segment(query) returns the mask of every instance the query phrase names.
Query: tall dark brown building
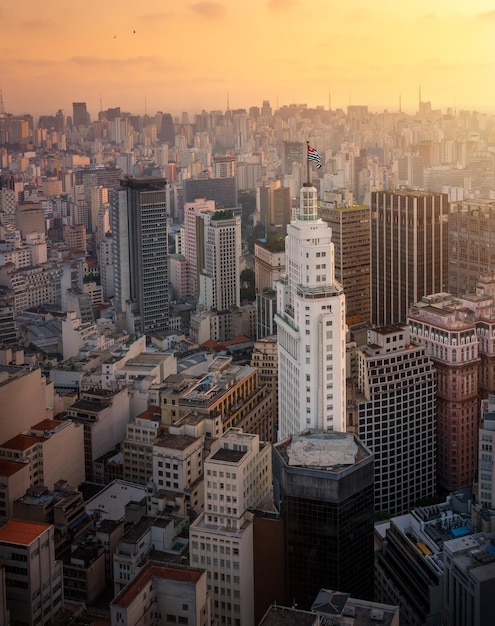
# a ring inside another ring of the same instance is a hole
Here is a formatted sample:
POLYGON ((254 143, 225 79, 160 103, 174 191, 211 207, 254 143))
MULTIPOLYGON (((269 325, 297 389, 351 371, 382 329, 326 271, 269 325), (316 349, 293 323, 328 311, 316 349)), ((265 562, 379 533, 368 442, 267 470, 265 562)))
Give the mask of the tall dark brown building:
POLYGON ((409 308, 413 303, 420 301, 424 295, 446 291, 448 287, 448 199, 446 194, 408 190, 373 192, 371 198, 371 284, 372 322, 377 325, 382 325, 406 322, 409 308))

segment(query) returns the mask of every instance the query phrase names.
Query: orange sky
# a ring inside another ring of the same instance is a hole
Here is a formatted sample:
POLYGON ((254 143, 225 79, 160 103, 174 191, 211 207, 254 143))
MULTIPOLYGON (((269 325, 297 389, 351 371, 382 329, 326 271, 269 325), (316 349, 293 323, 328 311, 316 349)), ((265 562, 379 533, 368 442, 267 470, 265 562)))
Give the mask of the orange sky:
POLYGON ((495 57, 492 42, 495 37, 495 5, 493 0, 417 0, 407 3, 394 0, 237 0, 202 1, 198 0, 86 0, 82 2, 25 0, 0 9, 0 83, 7 112, 53 113, 60 107, 70 114, 72 101, 85 100, 92 115, 97 114, 101 94, 103 108, 115 106, 142 114, 146 97, 149 114, 158 110, 174 112, 225 109, 229 92, 230 108, 247 108, 268 99, 273 106, 297 102, 328 107, 330 91, 332 108, 365 103, 375 110, 397 109, 401 91, 403 110, 415 112, 421 83, 423 100, 431 100, 434 108, 453 106, 495 112, 495 57))

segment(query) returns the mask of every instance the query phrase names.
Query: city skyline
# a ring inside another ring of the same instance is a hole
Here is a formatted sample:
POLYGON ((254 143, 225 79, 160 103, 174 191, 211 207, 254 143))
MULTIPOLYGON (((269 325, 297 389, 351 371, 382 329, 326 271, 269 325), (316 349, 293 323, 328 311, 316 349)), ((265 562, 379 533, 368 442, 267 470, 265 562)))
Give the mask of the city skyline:
POLYGON ((3 30, 0 51, 3 97, 7 112, 45 114, 62 107, 68 115, 72 101, 85 100, 92 115, 102 108, 118 106, 138 112, 172 111, 235 108, 258 104, 267 98, 271 105, 297 103, 335 108, 364 103, 375 109, 417 111, 420 85, 423 100, 434 102, 435 107, 488 110, 492 107, 490 88, 494 67, 489 50, 489 36, 495 22, 495 12, 490 0, 480 0, 469 5, 461 0, 437 1, 433 11, 430 3, 420 0, 412 5, 396 5, 389 0, 381 0, 364 7, 354 0, 341 6, 322 0, 254 0, 249 4, 218 2, 193 2, 181 5, 155 0, 137 8, 127 0, 121 2, 117 13, 112 6, 89 0, 83 17, 78 9, 56 0, 44 12, 31 0, 23 5, 0 9, 3 30))

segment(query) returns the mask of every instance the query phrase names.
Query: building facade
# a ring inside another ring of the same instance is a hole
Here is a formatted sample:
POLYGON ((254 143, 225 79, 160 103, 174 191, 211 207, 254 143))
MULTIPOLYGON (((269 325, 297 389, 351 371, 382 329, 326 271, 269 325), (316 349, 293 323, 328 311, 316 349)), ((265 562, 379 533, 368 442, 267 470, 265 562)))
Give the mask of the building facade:
POLYGON ((286 530, 287 597, 300 608, 309 609, 320 589, 342 588, 355 597, 366 599, 373 597, 373 455, 353 434, 327 431, 307 431, 274 445, 273 464, 275 505, 279 508, 286 530))
POLYGON ((436 377, 432 362, 424 347, 411 342, 408 326, 391 325, 368 330, 368 341, 366 346, 358 351, 358 389, 361 396, 357 398, 358 436, 375 454, 375 489, 374 493, 375 511, 384 511, 396 515, 408 512, 419 500, 432 497, 436 492, 436 377))
POLYGON ((261 443, 258 436, 245 433, 238 429, 230 429, 212 444, 211 451, 204 464, 205 490, 205 512, 194 521, 190 529, 190 556, 192 566, 205 568, 207 572, 208 587, 212 600, 212 614, 220 623, 235 626, 254 626, 254 595, 253 520, 249 509, 258 505, 271 493, 272 485, 271 458, 271 445, 261 443))
POLYGON ((114 246, 113 250, 115 275, 115 305, 121 326, 132 332, 137 331, 145 335, 153 332, 167 330, 169 321, 168 269, 167 248, 167 195, 165 179, 155 177, 125 178, 123 186, 113 191, 112 199, 112 230, 114 246))
POLYGON ((332 240, 335 251, 335 277, 343 286, 346 299, 346 320, 348 325, 370 322, 371 318, 370 301, 370 208, 366 206, 353 205, 352 200, 350 203, 340 201, 333 192, 325 192, 320 211, 322 219, 327 222, 332 232, 332 240))
POLYGON ((439 486, 449 492, 472 485, 476 476, 478 456, 477 446, 480 403, 479 391, 480 359, 479 340, 474 310, 483 304, 483 298, 476 298, 477 302, 471 302, 472 309, 467 300, 463 301, 454 299, 448 294, 438 294, 425 297, 411 308, 409 322, 412 342, 424 345, 434 364, 437 374, 437 441, 438 451, 437 480, 439 486))
POLYGON ((241 219, 239 215, 234 215, 233 211, 228 210, 201 214, 202 226, 199 238, 204 244, 199 262, 200 272, 199 276, 200 294, 200 301, 206 308, 221 311, 227 310, 232 306, 240 307, 240 269, 241 247, 241 219))
POLYGON ((393 192, 387 191, 377 191, 371 193, 371 322, 379 326, 396 323, 406 323, 410 305, 420 300, 423 295, 444 291, 447 287, 448 273, 448 204, 447 194, 402 190, 393 192))
POLYGON ((334 263, 334 247, 331 239, 332 231, 317 215, 317 189, 306 182, 300 192, 300 214, 289 226, 286 241, 286 256, 287 276, 277 283, 277 309, 276 318, 279 352, 279 440, 308 428, 332 429, 338 431, 345 431, 346 408, 345 337, 347 327, 345 321, 345 298, 342 286, 335 278, 334 263))
POLYGON ((477 199, 458 202, 453 202, 450 207, 448 227, 448 254, 449 258, 448 275, 449 279, 448 290, 454 297, 475 292, 478 281, 482 275, 495 273, 495 200, 487 200, 477 199))

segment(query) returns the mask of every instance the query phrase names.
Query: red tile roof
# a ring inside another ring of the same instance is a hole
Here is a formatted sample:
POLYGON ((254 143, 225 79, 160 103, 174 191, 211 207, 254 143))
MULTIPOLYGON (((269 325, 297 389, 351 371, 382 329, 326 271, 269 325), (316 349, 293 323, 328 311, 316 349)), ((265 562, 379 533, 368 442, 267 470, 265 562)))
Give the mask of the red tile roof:
POLYGON ((5 460, 0 460, 0 476, 9 477, 13 475, 22 469, 27 467, 28 464, 20 462, 5 460))
POLYGON ((0 445, 0 447, 5 448, 24 451, 38 443, 44 442, 44 438, 27 435, 21 435, 16 436, 8 441, 0 445))
POLYGON ((23 545, 28 545, 31 543, 43 533, 50 528, 51 525, 21 520, 13 519, 7 522, 0 530, 0 542, 5 542, 23 545))
POLYGON ((32 430, 40 431, 51 430, 56 428, 62 424, 64 420, 57 420, 45 419, 40 422, 32 427, 32 430))

